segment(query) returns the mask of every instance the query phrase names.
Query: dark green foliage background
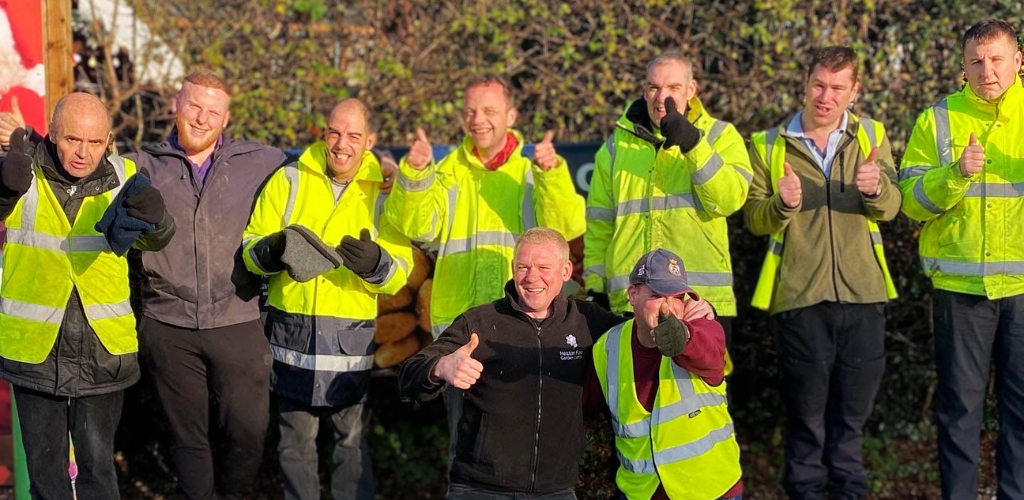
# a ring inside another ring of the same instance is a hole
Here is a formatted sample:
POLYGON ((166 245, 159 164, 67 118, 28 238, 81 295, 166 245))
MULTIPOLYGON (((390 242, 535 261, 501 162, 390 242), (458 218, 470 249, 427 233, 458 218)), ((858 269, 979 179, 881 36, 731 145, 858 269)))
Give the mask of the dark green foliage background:
MULTIPOLYGON (((231 132, 286 148, 300 148, 316 139, 324 123, 322 115, 338 97, 359 96, 376 112, 382 144, 408 144, 417 125, 427 127, 436 143, 460 140, 461 86, 474 75, 489 70, 512 80, 522 114, 518 126, 529 140, 538 140, 546 129, 556 129, 558 142, 603 141, 626 104, 639 95, 647 61, 664 49, 678 49, 694 57, 702 101, 714 116, 733 122, 743 135, 775 125, 802 105, 805 70, 814 48, 836 44, 853 46, 862 57, 861 89, 855 112, 885 122, 897 156, 904 149, 917 113, 962 86, 960 36, 971 23, 995 16, 1022 26, 1024 6, 1018 1, 816 0, 739 0, 676 2, 660 0, 581 0, 570 2, 535 0, 447 1, 419 0, 222 0, 215 2, 133 0, 136 10, 181 51, 185 65, 206 64, 220 69, 234 86, 231 132)), ((917 258, 918 225, 903 217, 882 226, 888 259, 901 297, 887 306, 887 371, 867 432, 866 451, 875 498, 932 498, 938 496, 932 392, 935 384, 928 280, 923 277, 917 258)), ((737 369, 729 382, 751 498, 780 498, 782 424, 784 420, 777 377, 775 343, 765 315, 748 306, 767 241, 749 235, 735 215, 730 220, 737 297, 741 305, 732 352, 737 369)), ((392 385, 376 383, 370 433, 380 498, 436 498, 443 488, 447 435, 440 406, 415 407, 398 401, 392 385)), ((606 421, 591 421, 593 447, 584 460, 580 498, 608 498, 614 488, 610 481, 615 459, 606 421)), ((982 487, 992 489, 991 432, 998 425, 989 411, 984 442, 982 487)), ((154 428, 147 419, 125 419, 123 434, 154 428)), ((276 467, 271 441, 267 463, 271 475, 276 467)), ((146 462, 139 454, 125 453, 128 461, 146 462)), ((133 442, 126 450, 152 446, 133 442)))

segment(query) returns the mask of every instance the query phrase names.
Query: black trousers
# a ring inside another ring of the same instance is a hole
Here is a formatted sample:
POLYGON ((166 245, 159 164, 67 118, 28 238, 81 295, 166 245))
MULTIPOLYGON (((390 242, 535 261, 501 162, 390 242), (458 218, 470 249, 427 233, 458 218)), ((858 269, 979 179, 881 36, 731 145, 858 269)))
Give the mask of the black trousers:
POLYGON ((999 500, 1024 499, 1024 295, 994 300, 981 296, 935 290, 933 294, 933 310, 936 339, 936 359, 938 379, 937 404, 939 459, 943 499, 977 499, 979 444, 991 360, 994 353, 997 374, 996 387, 1000 423, 996 455, 999 500))
POLYGON ((73 496, 69 473, 69 431, 74 444, 78 475, 76 481, 77 497, 83 499, 119 499, 119 492, 114 462, 114 436, 121 415, 123 391, 95 396, 71 398, 54 396, 13 385, 13 392, 18 409, 30 483, 30 495, 37 500, 71 500, 73 496))
POLYGON ((778 336, 782 392, 787 410, 784 487, 791 499, 824 499, 827 491, 830 500, 860 499, 868 492, 868 485, 862 458, 863 427, 871 412, 884 370, 884 304, 845 304, 826 302, 777 314, 771 318, 778 336))
POLYGON ((269 384, 272 356, 260 322, 256 321, 220 328, 201 330, 189 329, 165 324, 144 316, 140 328, 140 352, 144 368, 150 375, 170 426, 174 442, 171 455, 183 495, 190 500, 206 500, 224 498, 240 498, 249 492, 259 469, 269 417, 269 384), (210 438, 209 419, 212 403, 216 410, 216 424, 224 438, 216 463, 210 438))

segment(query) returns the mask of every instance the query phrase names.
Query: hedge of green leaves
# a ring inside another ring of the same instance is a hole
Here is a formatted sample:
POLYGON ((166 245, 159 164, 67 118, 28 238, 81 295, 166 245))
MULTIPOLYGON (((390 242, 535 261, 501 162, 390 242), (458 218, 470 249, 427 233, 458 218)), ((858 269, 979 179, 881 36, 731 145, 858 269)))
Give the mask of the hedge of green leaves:
MULTIPOLYGON (((665 48, 691 54, 697 68, 701 97, 711 114, 734 123, 743 135, 775 125, 801 106, 806 65, 816 47, 839 44, 853 46, 863 58, 862 87, 855 111, 885 123, 897 156, 903 151, 917 113, 962 86, 960 37, 971 23, 995 16, 1024 27, 1024 7, 1019 1, 853 0, 731 0, 727 1, 605 0, 491 0, 487 2, 456 0, 222 0, 215 2, 133 0, 139 12, 181 50, 186 64, 207 64, 222 70, 234 86, 232 132, 282 147, 299 148, 316 139, 324 124, 322 115, 338 97, 357 96, 368 102, 377 115, 382 144, 408 144, 416 127, 425 125, 436 142, 456 142, 461 136, 458 114, 464 82, 483 71, 502 74, 513 82, 521 111, 519 129, 536 141, 548 129, 557 130, 559 141, 597 141, 606 137, 626 103, 638 96, 647 61, 665 48)), ((888 259, 901 297, 888 306, 887 371, 867 433, 867 452, 875 494, 879 498, 927 498, 935 495, 933 392, 935 384, 928 284, 917 261, 918 225, 902 217, 882 227, 888 259)), ((737 321, 733 355, 738 369, 729 381, 751 490, 770 498, 778 494, 783 416, 776 374, 775 343, 764 314, 743 306, 737 321)), ((424 485, 443 480, 445 431, 438 416, 435 427, 407 426, 399 418, 378 410, 371 427, 380 487, 390 495, 429 491, 424 485)), ((730 221, 737 294, 741 304, 748 305, 766 242, 747 233, 735 216, 730 221)), ((614 455, 609 452, 607 432, 596 432, 585 465, 581 498, 607 498, 614 455)), ((984 473, 983 486, 991 486, 991 473, 984 473)), ((378 391, 379 397, 394 397, 390 391, 378 391)))

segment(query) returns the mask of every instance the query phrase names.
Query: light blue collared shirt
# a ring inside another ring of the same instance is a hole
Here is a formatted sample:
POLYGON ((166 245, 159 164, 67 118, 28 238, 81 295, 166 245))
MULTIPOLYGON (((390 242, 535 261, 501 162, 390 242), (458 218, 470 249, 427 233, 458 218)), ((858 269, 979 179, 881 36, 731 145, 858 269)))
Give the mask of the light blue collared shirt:
POLYGON ((812 154, 816 163, 823 172, 826 178, 829 178, 832 163, 834 159, 838 147, 848 125, 848 112, 844 111, 842 119, 838 128, 829 134, 826 151, 820 151, 814 141, 805 134, 802 126, 801 119, 803 111, 799 111, 793 118, 787 126, 786 131, 788 135, 799 138, 812 154))

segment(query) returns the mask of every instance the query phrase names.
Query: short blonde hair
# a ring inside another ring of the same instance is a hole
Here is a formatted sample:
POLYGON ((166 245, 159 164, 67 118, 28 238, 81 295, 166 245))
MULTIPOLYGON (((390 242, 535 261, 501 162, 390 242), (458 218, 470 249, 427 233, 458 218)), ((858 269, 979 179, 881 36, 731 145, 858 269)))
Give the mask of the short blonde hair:
POLYGON ((570 251, 569 246, 562 234, 553 229, 545 227, 535 227, 529 229, 520 236, 516 242, 515 249, 515 255, 518 255, 520 248, 524 243, 537 244, 543 244, 550 243, 556 245, 558 256, 561 261, 568 261, 570 258, 570 251))
POLYGON ((230 97, 231 91, 227 83, 218 73, 211 69, 203 67, 196 68, 186 76, 184 81, 196 85, 220 90, 224 92, 230 97))

